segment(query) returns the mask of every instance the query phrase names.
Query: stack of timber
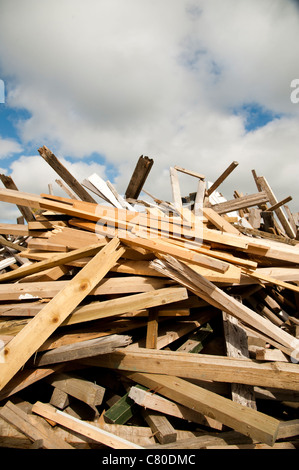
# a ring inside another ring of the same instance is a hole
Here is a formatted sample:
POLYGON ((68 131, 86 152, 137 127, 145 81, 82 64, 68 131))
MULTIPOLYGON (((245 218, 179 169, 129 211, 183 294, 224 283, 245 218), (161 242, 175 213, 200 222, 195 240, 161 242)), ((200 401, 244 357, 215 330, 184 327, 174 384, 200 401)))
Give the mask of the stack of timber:
POLYGON ((144 187, 154 160, 140 156, 123 197, 112 184, 95 174, 79 183, 45 145, 38 150, 40 155, 58 174, 57 184, 66 191, 66 197, 43 193, 39 195, 21 192, 9 176, 1 175, 0 201, 17 205, 21 213, 17 223, 0 223, 1 264, 0 273, 0 446, 9 448, 90 449, 191 449, 295 449, 299 447, 299 259, 298 214, 292 213, 287 205, 291 197, 279 201, 265 178, 252 173, 257 189, 256 194, 244 195, 236 191, 228 201, 217 190, 239 163, 233 161, 212 185, 204 175, 178 166, 170 167, 171 201, 164 201, 149 193, 144 187), (182 172, 198 182, 197 192, 182 197, 179 177, 182 172))

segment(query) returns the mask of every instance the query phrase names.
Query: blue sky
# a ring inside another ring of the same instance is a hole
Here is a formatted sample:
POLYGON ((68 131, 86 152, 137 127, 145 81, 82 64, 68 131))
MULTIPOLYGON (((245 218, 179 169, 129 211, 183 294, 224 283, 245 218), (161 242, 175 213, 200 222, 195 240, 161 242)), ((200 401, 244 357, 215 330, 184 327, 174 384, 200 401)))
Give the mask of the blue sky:
MULTIPOLYGON (((47 192, 48 184, 52 184, 55 194, 62 195, 61 190, 55 182, 56 175, 40 157, 37 150, 44 145, 50 148, 80 181, 95 172, 114 183, 120 192, 124 192, 139 155, 147 155, 154 159, 154 164, 146 188, 160 199, 171 200, 169 166, 178 165, 205 174, 208 181, 214 181, 233 160, 240 163, 220 190, 227 199, 232 199, 234 190, 249 194, 257 191, 250 170, 266 177, 279 200, 290 195, 294 198, 291 206, 296 212, 299 142, 299 103, 291 103, 291 81, 299 77, 299 8, 293 0, 161 0, 43 0, 2 0, 0 23, 0 79, 5 86, 5 103, 0 103, 0 171, 12 176, 19 189, 35 193, 47 192)), ((0 202, 0 219, 5 221, 18 217, 18 211, 0 202)), ((195 191, 196 182, 182 176, 180 180, 183 194, 195 191)))

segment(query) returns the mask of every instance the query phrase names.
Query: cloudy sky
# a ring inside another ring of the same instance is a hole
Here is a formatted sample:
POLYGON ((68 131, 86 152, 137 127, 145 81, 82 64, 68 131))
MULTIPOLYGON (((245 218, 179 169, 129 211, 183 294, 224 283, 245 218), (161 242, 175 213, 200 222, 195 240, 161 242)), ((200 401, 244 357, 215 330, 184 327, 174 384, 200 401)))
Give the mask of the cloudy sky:
MULTIPOLYGON (((154 165, 144 187, 158 198, 171 200, 169 167, 177 165, 205 174, 207 181, 213 181, 234 161, 240 163, 220 189, 226 199, 232 199, 234 189, 248 195, 257 191, 251 172, 254 168, 258 175, 266 177, 278 199, 291 195, 294 199, 289 205, 293 211, 298 212, 299 139, 299 3, 292 0, 0 0, 0 150, 0 172, 11 175, 20 190, 35 193, 48 192, 48 184, 52 184, 55 195, 62 195, 56 182, 57 176, 39 155, 37 149, 46 144, 80 181, 94 173, 114 183, 120 193, 124 192, 140 154, 154 158, 154 165)), ((183 195, 196 190, 196 179, 180 174, 183 195)), ((19 211, 2 202, 0 218, 4 222, 18 216, 19 211)))

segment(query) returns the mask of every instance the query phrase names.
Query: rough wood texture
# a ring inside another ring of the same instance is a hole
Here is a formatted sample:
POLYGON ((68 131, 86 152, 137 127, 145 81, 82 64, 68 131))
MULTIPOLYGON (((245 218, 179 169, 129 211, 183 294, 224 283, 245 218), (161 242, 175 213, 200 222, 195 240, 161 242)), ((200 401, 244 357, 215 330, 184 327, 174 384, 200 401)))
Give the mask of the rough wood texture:
POLYGON ((42 441, 41 447, 48 449, 72 449, 73 447, 69 444, 58 439, 50 427, 46 422, 42 421, 36 416, 31 415, 25 412, 11 402, 7 402, 5 406, 0 411, 0 416, 15 427, 20 431, 27 436, 34 442, 38 439, 42 441))
POLYGON ((33 412, 53 421, 80 434, 91 438, 96 441, 115 449, 142 449, 142 447, 132 443, 122 438, 118 437, 113 434, 103 430, 89 423, 85 422, 56 409, 50 405, 37 402, 33 405, 32 410, 33 412))
POLYGON ((119 247, 119 240, 113 239, 110 243, 101 250, 70 282, 56 297, 46 305, 5 347, 4 352, 5 362, 0 365, 1 376, 0 383, 0 390, 4 387, 14 375, 37 350, 43 343, 57 328, 105 275, 117 260, 123 254, 123 249, 119 247))
POLYGON ((40 155, 57 173, 65 182, 77 195, 81 200, 88 202, 97 203, 92 197, 80 184, 68 170, 64 166, 52 152, 45 146, 44 146, 40 148, 39 147, 38 151, 40 155))
MULTIPOLYGON (((236 318, 224 312, 223 313, 223 318, 224 332, 226 344, 227 354, 230 357, 238 357, 249 358, 247 334, 236 318)), ((257 410, 253 387, 232 383, 232 400, 257 410)))
MULTIPOLYGON (((5 174, 0 174, 0 178, 4 186, 8 189, 10 189, 18 191, 18 188, 13 180, 11 176, 3 175, 5 174)), ((17 206, 21 213, 24 218, 27 222, 36 220, 34 215, 30 208, 21 205, 17 205, 17 206)))
POLYGON ((158 374, 148 374, 132 373, 127 375, 133 380, 141 384, 150 388, 159 387, 159 393, 168 397, 183 405, 212 417, 227 425, 237 431, 247 436, 270 445, 274 444, 276 440, 280 421, 250 408, 245 407, 228 399, 190 383, 177 377, 158 374))
POLYGON ((126 190, 125 195, 126 199, 132 198, 137 199, 140 193, 152 167, 154 162, 151 158, 142 155, 139 158, 126 190))

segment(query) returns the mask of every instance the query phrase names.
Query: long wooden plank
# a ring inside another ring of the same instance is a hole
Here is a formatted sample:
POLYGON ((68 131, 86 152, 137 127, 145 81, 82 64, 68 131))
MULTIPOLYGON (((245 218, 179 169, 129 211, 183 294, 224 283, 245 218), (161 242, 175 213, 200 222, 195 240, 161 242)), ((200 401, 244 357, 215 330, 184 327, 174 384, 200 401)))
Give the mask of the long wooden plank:
MULTIPOLYGON (((0 178, 2 182, 7 189, 10 189, 18 191, 18 189, 16 185, 11 176, 3 175, 5 174, 0 174, 0 178)), ((29 208, 25 206, 19 205, 17 206, 21 213, 24 218, 27 222, 36 220, 35 219, 35 217, 33 213, 30 208, 29 208)))
POLYGON ((186 288, 176 287, 169 287, 139 294, 135 294, 130 296, 125 296, 76 308, 71 315, 62 322, 63 326, 94 320, 101 318, 106 318, 120 314, 147 308, 150 308, 187 299, 188 295, 186 288))
POLYGON ((4 348, 4 363, 0 364, 0 388, 1 390, 25 363, 72 312, 77 306, 100 281, 106 275, 110 268, 124 252, 124 248, 120 247, 120 243, 118 239, 112 239, 106 246, 101 249, 81 271, 69 281, 68 285, 57 294, 4 348))
MULTIPOLYGON (((248 340, 246 332, 236 318, 222 311, 223 321, 223 327, 226 347, 227 355, 230 357, 240 357, 249 358, 248 345, 248 340)), ((231 386, 232 400, 249 407, 257 409, 255 400, 254 389, 252 386, 232 383, 231 386)))
POLYGON ((0 400, 3 400, 17 393, 40 380, 44 379, 50 375, 60 370, 65 365, 61 364, 50 366, 48 368, 44 368, 32 369, 26 368, 18 372, 8 384, 1 390, 0 395, 0 400))
MULTIPOLYGON (((186 300, 188 296, 187 290, 183 287, 168 287, 129 296, 125 295, 111 300, 93 302, 89 304, 75 307, 72 312, 62 323, 63 326, 69 325, 111 317, 128 313, 136 312, 158 306, 164 306, 168 304, 174 304, 179 301, 186 300)), ((18 333, 31 323, 32 319, 23 319, 19 320, 13 320, 0 322, 0 326, 1 335, 7 334, 14 335, 18 333)), ((38 316, 46 307, 40 308, 39 305, 30 312, 31 316, 38 316)), ((67 288, 69 284, 66 285, 49 303, 50 303, 67 288)))
POLYGON ((74 449, 71 445, 57 438, 57 437, 50 427, 46 422, 42 422, 40 417, 28 414, 19 407, 15 405, 11 402, 7 402, 4 407, 0 411, 0 416, 15 427, 24 434, 30 438, 33 442, 41 438, 43 443, 43 448, 52 449, 74 449))
POLYGON ((102 240, 97 243, 87 247, 77 249, 70 252, 60 254, 51 256, 49 259, 30 264, 31 265, 24 265, 13 271, 5 273, 0 275, 0 282, 4 282, 18 279, 25 276, 45 270, 58 265, 67 264, 75 260, 94 255, 105 245, 108 243, 102 240))
POLYGON ((131 337, 123 335, 110 335, 97 338, 91 339, 60 347, 38 354, 36 358, 34 358, 34 365, 38 366, 42 366, 64 362, 95 356, 101 354, 106 354, 117 348, 127 346, 131 341, 131 337))
POLYGON ((51 151, 45 146, 44 146, 40 148, 39 147, 38 151, 40 155, 56 172, 79 197, 84 201, 96 203, 96 202, 92 197, 80 184, 75 178, 65 167, 51 151))
POLYGON ((197 178, 200 179, 205 179, 205 175, 201 174, 200 174, 197 172, 186 169, 175 164, 174 169, 178 171, 186 174, 197 178))
POLYGON ((258 272, 253 272, 250 270, 243 268, 245 274, 266 283, 277 285, 279 286, 293 291, 299 293, 299 287, 292 284, 272 277, 261 273, 260 271, 258 272))
POLYGON ((126 199, 132 198, 133 199, 137 199, 143 187, 151 169, 153 165, 154 160, 146 156, 141 155, 139 158, 136 165, 130 180, 127 188, 125 194, 126 199))
POLYGON ((170 170, 170 178, 172 190, 172 195, 174 207, 179 209, 182 208, 182 200, 179 182, 177 171, 176 169, 171 167, 170 170))
POLYGON ((168 256, 165 260, 158 260, 151 262, 151 266, 167 275, 181 284, 188 288, 194 293, 215 307, 220 309, 236 317, 244 324, 252 327, 258 332, 268 336, 270 342, 273 340, 278 343, 289 356, 293 355, 296 360, 299 350, 299 340, 275 325, 267 319, 263 318, 258 314, 229 295, 212 283, 180 261, 168 256))
MULTIPOLYGON (((90 295, 94 295, 129 294, 153 291, 153 290, 165 287, 170 284, 169 280, 165 278, 153 277, 139 276, 136 278, 133 276, 127 276, 125 277, 105 277, 90 293, 90 295)), ((7 301, 20 300, 28 298, 31 296, 38 298, 52 298, 63 288, 67 285, 68 281, 67 280, 53 281, 45 281, 14 283, 13 284, 7 283, 0 284, 0 301, 7 301)))
POLYGON ((105 393, 105 388, 83 377, 81 377, 73 373, 64 373, 62 372, 48 378, 47 381, 52 386, 70 395, 87 404, 92 407, 101 405, 103 401, 105 393))
POLYGON ((227 221, 217 212, 212 208, 207 208, 203 207, 202 210, 203 214, 216 228, 220 230, 228 233, 232 233, 238 235, 240 234, 239 230, 232 225, 232 224, 227 221))
POLYGON ((52 405, 37 402, 32 406, 32 411, 65 427, 75 432, 93 439, 97 442, 99 442, 109 447, 116 449, 142 449, 142 447, 127 440, 106 431, 95 426, 90 423, 78 419, 66 413, 56 409, 52 405))
MULTIPOLYGON (((296 238, 296 233, 287 218, 281 206, 274 210, 282 226, 287 234, 291 239, 296 238)), ((266 178, 261 176, 257 178, 258 183, 261 187, 263 191, 267 194, 268 198, 269 201, 272 206, 277 204, 278 202, 266 178)))
POLYGON ((222 426, 220 423, 213 419, 205 416, 201 413, 191 410, 184 406, 180 405, 157 394, 152 392, 147 391, 134 386, 130 388, 128 396, 136 403, 146 409, 150 409, 179 418, 197 423, 205 426, 209 426, 216 429, 221 430, 222 426))
POLYGON ((207 195, 210 196, 222 183, 239 164, 237 161, 233 161, 226 169, 216 180, 207 191, 207 195))
POLYGON ((265 191, 241 197, 231 200, 212 205, 213 210, 220 214, 224 214, 230 212, 257 205, 267 202, 269 199, 265 191))
POLYGON ((131 246, 135 246, 144 248, 154 253, 165 254, 171 255, 177 258, 182 259, 206 268, 214 269, 217 271, 224 273, 228 270, 229 264, 223 261, 210 257, 206 255, 194 252, 183 247, 162 241, 159 239, 148 239, 139 237, 125 238, 120 237, 124 244, 131 246))
POLYGON ((29 236, 29 232, 28 225, 22 224, 14 224, 4 223, 0 223, 0 234, 8 235, 23 236, 25 237, 29 236))
POLYGON ((180 404, 218 420, 227 426, 247 436, 270 445, 274 445, 277 437, 280 421, 265 414, 255 410, 243 406, 230 400, 191 383, 178 377, 159 374, 151 374, 131 373, 126 375, 131 379, 143 385, 152 389, 159 387, 159 393, 175 401, 180 404))
POLYGON ((166 444, 171 442, 175 442, 177 439, 177 433, 176 431, 168 420, 167 417, 158 412, 152 411, 146 409, 142 409, 142 414, 145 420, 152 430, 153 433, 157 439, 161 444, 166 444))
POLYGON ((263 363, 239 358, 232 358, 224 356, 197 354, 192 354, 178 351, 156 350, 141 348, 137 348, 131 349, 131 344, 129 347, 117 350, 102 357, 84 359, 82 363, 99 367, 105 367, 118 370, 136 371, 150 373, 159 373, 182 377, 187 379, 210 380, 217 382, 236 383, 293 390, 299 391, 299 373, 297 364, 289 363, 271 363, 267 362, 263 363))

